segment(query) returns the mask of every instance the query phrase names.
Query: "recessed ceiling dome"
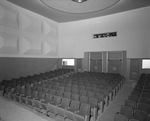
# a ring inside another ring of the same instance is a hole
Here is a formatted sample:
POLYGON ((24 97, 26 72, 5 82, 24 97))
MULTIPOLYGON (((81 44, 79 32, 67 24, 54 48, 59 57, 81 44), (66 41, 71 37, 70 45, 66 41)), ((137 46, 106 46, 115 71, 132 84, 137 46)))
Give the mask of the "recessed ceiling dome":
POLYGON ((88 13, 102 10, 110 7, 114 5, 121 0, 87 0, 84 2, 80 0, 76 0, 74 1, 72 0, 40 0, 49 7, 57 10, 69 13, 88 13), (77 1, 78 2, 74 2, 76 1, 77 1))

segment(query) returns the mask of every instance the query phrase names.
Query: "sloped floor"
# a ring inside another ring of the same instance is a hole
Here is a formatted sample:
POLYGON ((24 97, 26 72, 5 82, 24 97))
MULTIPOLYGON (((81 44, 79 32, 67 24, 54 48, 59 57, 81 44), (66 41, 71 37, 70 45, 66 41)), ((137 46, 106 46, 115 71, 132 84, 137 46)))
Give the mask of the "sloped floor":
MULTIPOLYGON (((54 120, 49 118, 43 117, 44 116, 38 114, 38 116, 33 110, 31 111, 25 106, 23 106, 15 102, 13 102, 2 97, 0 97, 0 117, 6 121, 54 121, 54 120)), ((136 83, 135 82, 130 80, 125 82, 122 88, 117 95, 109 105, 107 109, 106 108, 104 112, 98 120, 99 121, 113 121, 114 119, 115 113, 120 111, 121 104, 122 105, 123 105, 125 100, 131 92, 133 89, 136 83)), ((1 121, 1 118, 0 120, 1 121)))
POLYGON ((110 104, 107 109, 106 109, 102 115, 99 119, 98 121, 114 121, 114 117, 116 113, 120 111, 121 104, 122 105, 123 105, 125 100, 127 99, 129 94, 130 94, 134 87, 136 83, 135 81, 131 80, 127 81, 126 81, 123 86, 122 88, 114 99, 110 104))

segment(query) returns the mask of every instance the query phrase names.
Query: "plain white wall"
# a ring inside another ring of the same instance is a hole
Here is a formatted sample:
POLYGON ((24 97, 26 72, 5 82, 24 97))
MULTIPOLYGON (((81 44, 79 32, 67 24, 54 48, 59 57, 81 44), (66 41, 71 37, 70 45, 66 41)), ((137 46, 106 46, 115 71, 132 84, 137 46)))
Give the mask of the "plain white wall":
POLYGON ((149 25, 150 20, 150 16, 149 11, 150 11, 150 7, 144 7, 146 8, 142 8, 125 12, 115 14, 96 18, 85 20, 72 22, 64 23, 59 24, 59 57, 68 57, 83 58, 84 56, 84 52, 89 51, 109 51, 126 50, 127 52, 127 58, 145 58, 150 57, 148 46, 150 45, 150 23, 149 25), (103 38, 93 39, 93 34, 99 33, 110 32, 114 32, 112 31, 117 31, 117 37, 103 38))

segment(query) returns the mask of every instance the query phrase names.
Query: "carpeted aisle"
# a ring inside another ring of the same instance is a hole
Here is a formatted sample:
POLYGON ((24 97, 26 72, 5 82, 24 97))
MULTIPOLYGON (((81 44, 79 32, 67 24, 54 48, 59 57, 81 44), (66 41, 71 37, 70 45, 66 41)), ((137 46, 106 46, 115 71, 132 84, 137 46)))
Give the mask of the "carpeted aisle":
POLYGON ((123 86, 119 93, 117 95, 114 99, 110 104, 108 107, 99 119, 99 121, 114 121, 114 117, 117 111, 118 113, 120 110, 121 105, 123 105, 125 100, 126 99, 127 99, 129 94, 130 94, 134 87, 136 83, 135 81, 131 80, 130 81, 126 81, 123 86))

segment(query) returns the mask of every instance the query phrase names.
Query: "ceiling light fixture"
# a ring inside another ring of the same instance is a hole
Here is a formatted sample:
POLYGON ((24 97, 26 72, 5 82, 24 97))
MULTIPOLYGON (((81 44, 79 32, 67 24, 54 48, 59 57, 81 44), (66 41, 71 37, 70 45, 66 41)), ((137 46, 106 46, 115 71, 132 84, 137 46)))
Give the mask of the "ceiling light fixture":
POLYGON ((71 0, 78 3, 82 3, 88 0, 71 0))

